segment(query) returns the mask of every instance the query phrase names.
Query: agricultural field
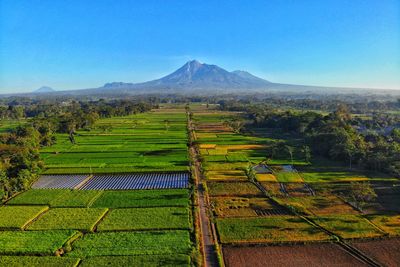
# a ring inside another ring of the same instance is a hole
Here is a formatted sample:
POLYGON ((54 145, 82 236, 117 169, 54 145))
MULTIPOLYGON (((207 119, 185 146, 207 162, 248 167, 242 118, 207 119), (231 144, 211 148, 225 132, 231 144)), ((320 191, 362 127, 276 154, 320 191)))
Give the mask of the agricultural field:
POLYGON ((159 190, 149 190, 115 191, 104 191, 93 203, 90 207, 97 208, 118 208, 151 207, 189 207, 189 190, 185 189, 161 189, 159 190))
POLYGON ((108 209, 84 208, 54 208, 45 213, 27 228, 29 230, 61 230, 68 229, 86 231, 93 231, 95 226, 99 221, 106 213, 108 209))
POLYGON ((266 128, 252 128, 241 131, 236 129, 235 120, 242 114, 234 112, 219 111, 214 108, 196 106, 194 110, 195 138, 213 218, 217 231, 217 238, 223 249, 225 266, 286 266, 290 265, 303 266, 339 265, 344 266, 366 266, 364 261, 356 257, 346 248, 334 243, 341 242, 353 242, 391 236, 400 236, 400 225, 398 216, 400 201, 398 188, 398 179, 378 172, 360 170, 354 167, 350 170, 348 165, 317 157, 307 160, 302 150, 303 140, 289 134, 278 133, 266 128), (359 207, 350 196, 352 182, 369 182, 377 194, 377 198, 368 200, 359 207), (279 142, 280 147, 271 152, 270 147, 279 142))
POLYGON ((189 183, 189 174, 185 172, 186 173, 156 173, 134 174, 95 175, 89 179, 80 189, 87 190, 112 190, 135 189, 155 189, 178 188, 187 188, 189 183))
POLYGON ((220 239, 221 243, 282 243, 289 242, 316 241, 329 240, 330 236, 300 218, 292 216, 270 216, 272 217, 254 218, 226 218, 217 220, 217 226, 219 230, 220 239))
POLYGON ((4 133, 14 129, 21 125, 25 124, 25 119, 14 120, 8 119, 1 119, 0 122, 0 133, 4 133))
POLYGON ((72 250, 67 256, 76 257, 110 256, 139 255, 169 255, 180 254, 187 255, 191 249, 189 231, 181 231, 162 231, 118 232, 105 232, 85 235, 82 239, 80 239, 73 243, 72 250))
POLYGON ((117 117, 98 120, 92 129, 79 130, 74 137, 75 143, 71 142, 66 134, 58 134, 55 145, 41 149, 40 153, 45 165, 44 174, 33 184, 31 189, 16 195, 6 201, 0 208, 0 266, 11 266, 155 266, 194 266, 193 254, 197 253, 194 243, 191 198, 192 191, 188 164, 187 129, 186 114, 184 108, 164 108, 146 113, 124 117, 117 117))
POLYGON ((48 255, 50 256, 55 254, 57 250, 61 249, 65 243, 79 233, 79 232, 72 230, 51 230, 47 231, 0 231, 0 255, 48 255))
POLYGON ((48 210, 48 207, 44 206, 14 206, 16 207, 8 206, 0 206, 0 229, 22 229, 30 222, 42 213, 48 210), (12 220, 9 218, 13 218, 12 220))
POLYGON ((156 266, 179 267, 185 267, 190 265, 190 257, 186 255, 176 254, 169 255, 151 255, 151 257, 147 256, 106 256, 94 257, 88 258, 83 260, 79 266, 86 267, 112 266, 156 266))
POLYGON ((74 267, 78 266, 80 259, 76 258, 57 257, 45 256, 41 257, 37 256, 0 256, 0 266, 7 266, 14 267, 23 266, 40 267, 47 266, 70 267, 74 267))
POLYGON ((281 198, 275 198, 280 204, 285 206, 289 206, 295 209, 300 213, 307 215, 329 215, 352 214, 359 214, 359 212, 352 207, 336 196, 332 195, 319 195, 317 196, 289 197, 281 198))
POLYGON ((262 192, 253 184, 249 182, 208 182, 207 185, 208 191, 210 196, 263 196, 262 192))
POLYGON ((52 207, 89 207, 97 198, 103 194, 103 191, 83 191, 63 189, 33 189, 22 193, 18 195, 7 202, 8 205, 46 205, 52 207))
POLYGON ((380 230, 376 227, 369 221, 361 216, 353 215, 334 215, 330 216, 326 216, 312 217, 311 219, 319 225, 323 226, 326 229, 334 233, 342 238, 350 239, 359 238, 369 238, 376 237, 384 235, 384 232, 380 230))
POLYGON ((352 245, 375 260, 383 266, 400 266, 400 238, 387 238, 389 239, 373 240, 357 240, 352 242, 352 245))
POLYGON ((37 189, 73 189, 77 188, 82 184, 89 178, 90 178, 89 175, 42 175, 32 186, 32 188, 37 189))
POLYGON ((77 262, 84 266, 103 266, 108 264, 98 265, 103 260, 114 266, 125 263, 130 264, 145 263, 149 266, 157 265, 162 262, 167 266, 187 266, 191 265, 190 253, 194 250, 190 234, 193 228, 191 215, 188 189, 133 190, 115 191, 102 191, 59 189, 32 189, 15 197, 0 208, 0 263, 4 262, 12 266, 21 266, 25 262, 32 260, 31 266, 76 266, 77 262), (53 255, 63 255, 62 259, 53 255), (34 255, 47 257, 30 257, 34 255), (19 254, 19 258, 11 257, 19 254))
POLYGON ((186 116, 184 109, 177 111, 165 109, 161 112, 149 112, 123 117, 100 119, 91 129, 79 130, 75 136, 75 143, 71 143, 67 134, 57 134, 57 141, 55 145, 43 148, 40 152, 46 167, 45 174, 74 174, 136 172, 188 171, 186 116))
POLYGON ((256 217, 266 215, 284 215, 289 213, 287 212, 267 199, 265 198, 255 198, 233 197, 212 197, 210 201, 214 209, 214 212, 217 217, 256 217))
POLYGON ((115 209, 110 212, 106 218, 98 225, 97 230, 100 231, 133 230, 152 230, 175 229, 190 229, 189 218, 189 211, 187 208, 179 207, 158 207, 156 208, 135 208, 115 209))
POLYGON ((348 253, 343 249, 337 245, 328 243, 313 243, 315 244, 297 245, 275 246, 247 247, 223 247, 223 251, 225 259, 226 265, 234 267, 251 266, 261 267, 264 266, 342 266, 367 266, 348 253))

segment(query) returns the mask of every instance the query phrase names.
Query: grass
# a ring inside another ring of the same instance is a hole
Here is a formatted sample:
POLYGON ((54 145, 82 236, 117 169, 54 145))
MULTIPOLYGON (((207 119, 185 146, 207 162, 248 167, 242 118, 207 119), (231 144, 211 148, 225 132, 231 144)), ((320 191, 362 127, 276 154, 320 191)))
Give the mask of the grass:
POLYGON ((330 215, 332 216, 311 217, 312 220, 326 229, 345 239, 360 238, 369 238, 374 237, 381 236, 385 233, 381 232, 366 219, 360 216, 354 215, 330 215))
POLYGON ((285 242, 308 241, 318 241, 331 239, 329 236, 315 227, 298 217, 288 216, 281 216, 277 217, 249 218, 231 218, 217 219, 217 226, 221 243, 236 243, 249 242, 256 243, 260 242, 277 243, 285 242))
POLYGON ((22 126, 26 123, 25 119, 20 119, 16 120, 10 119, 4 119, 2 118, 0 122, 0 133, 3 133, 8 132, 18 127, 18 126, 22 126))
POLYGON ((111 211, 98 226, 98 231, 134 230, 148 230, 177 229, 190 229, 189 220, 189 211, 187 208, 179 207, 159 207, 157 208, 138 208, 116 209, 111 211))
POLYGON ((390 235, 400 235, 400 215, 371 215, 367 216, 368 221, 369 220, 374 224, 376 225, 381 229, 390 235))
POLYGON ((358 214, 358 212, 350 206, 337 197, 333 195, 323 196, 319 195, 317 196, 291 197, 285 198, 275 198, 281 204, 287 206, 291 206, 299 212, 310 215, 325 215, 334 214, 338 215, 343 214, 358 214))
POLYGON ((50 190, 42 189, 34 189, 27 191, 10 200, 7 204, 18 205, 50 205, 50 202, 61 196, 65 193, 66 190, 60 190, 54 189, 50 190))
POLYGON ((285 195, 281 190, 280 184, 275 182, 261 182, 261 185, 267 190, 269 195, 274 196, 280 197, 284 197, 285 195))
POLYGON ((208 191, 210 196, 263 196, 262 192, 253 184, 249 182, 209 182, 207 183, 208 191))
POLYGON ((0 206, 0 229, 10 229, 12 228, 17 229, 22 229, 28 223, 35 218, 44 211, 48 210, 48 206, 0 206))
POLYGON ((174 231, 156 231, 134 232, 106 232, 91 234, 87 234, 82 238, 73 243, 73 250, 66 255, 73 257, 115 256, 134 255, 164 255, 187 254, 189 253, 191 248, 189 231, 179 230, 174 231))
POLYGON ((171 255, 152 255, 151 257, 147 256, 109 256, 93 257, 85 259, 82 262, 79 266, 82 267, 91 267, 114 266, 136 266, 157 267, 155 266, 179 267, 190 266, 190 257, 186 255, 173 254, 171 255))
POLYGON ((25 192, 10 200, 7 204, 14 205, 48 205, 52 207, 87 207, 98 197, 103 193, 102 191, 84 190, 55 189, 32 189, 25 192))
POLYGON ((100 219, 106 213, 107 209, 83 208, 55 208, 51 209, 32 224, 28 228, 28 230, 56 230, 69 229, 87 231, 92 231, 95 225, 100 219))
POLYGON ((296 172, 277 172, 279 173, 275 173, 276 178, 278 182, 286 182, 284 183, 291 182, 303 182, 303 180, 301 176, 296 172))
POLYGON ((210 199, 213 205, 215 214, 220 217, 254 217, 258 216, 255 210, 261 210, 272 209, 276 208, 265 198, 254 198, 232 197, 214 197, 210 199))
POLYGON ((0 231, 0 254, 17 255, 27 254, 28 255, 52 255, 59 249, 73 236, 78 233, 74 230, 52 231, 0 231))
POLYGON ((244 181, 248 179, 243 170, 237 170, 229 171, 225 170, 223 171, 210 171, 206 172, 206 175, 207 179, 212 180, 218 180, 233 181, 244 180, 244 181))
POLYGON ((187 207, 189 203, 189 193, 187 189, 161 189, 159 190, 145 190, 123 191, 106 191, 95 201, 91 207, 100 208, 98 207, 115 208, 140 207, 155 207, 174 206, 178 206, 187 207))
POLYGON ((97 121, 90 131, 78 130, 75 144, 71 144, 67 134, 57 134, 57 141, 55 145, 44 148, 40 151, 46 167, 45 174, 98 173, 161 171, 184 171, 188 169, 186 118, 185 112, 182 108, 180 112, 164 110, 160 112, 150 112, 123 117, 104 118, 97 121), (108 126, 112 128, 107 131, 102 131, 101 126, 108 126))
POLYGON ((90 206, 93 201, 103 193, 102 191, 86 190, 65 190, 65 193, 63 194, 59 197, 51 201, 50 202, 50 206, 55 207, 86 207, 90 206))
POLYGON ((270 174, 256 174, 256 179, 261 182, 277 182, 277 180, 275 176, 276 175, 270 174))
POLYGON ((74 267, 78 266, 79 259, 69 258, 65 257, 47 256, 43 257, 33 256, 0 256, 0 266, 15 267, 27 266, 34 267, 48 267, 52 266, 63 267, 74 267))

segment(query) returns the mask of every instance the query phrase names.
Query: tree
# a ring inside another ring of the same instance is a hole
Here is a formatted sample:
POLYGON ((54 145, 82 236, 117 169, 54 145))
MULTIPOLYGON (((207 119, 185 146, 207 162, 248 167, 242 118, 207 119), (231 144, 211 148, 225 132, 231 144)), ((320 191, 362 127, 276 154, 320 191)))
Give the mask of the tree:
POLYGON ((377 195, 372 187, 369 182, 352 182, 350 185, 350 197, 356 206, 356 207, 362 211, 366 204, 371 201, 375 199, 377 195))
POLYGON ((291 164, 293 164, 293 159, 294 147, 287 145, 285 145, 285 148, 288 153, 289 153, 291 160, 291 164))
POLYGON ((303 146, 301 150, 304 156, 305 161, 308 163, 310 163, 311 159, 311 151, 309 146, 305 145, 306 146, 303 146))

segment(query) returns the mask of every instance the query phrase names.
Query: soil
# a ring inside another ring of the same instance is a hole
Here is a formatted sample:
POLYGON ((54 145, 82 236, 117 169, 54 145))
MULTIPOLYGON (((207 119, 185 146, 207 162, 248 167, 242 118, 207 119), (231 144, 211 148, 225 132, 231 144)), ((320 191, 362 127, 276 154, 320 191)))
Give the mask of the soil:
POLYGON ((303 266, 307 267, 318 266, 347 266, 351 267, 362 266, 368 266, 348 253, 338 245, 330 243, 313 243, 315 244, 297 245, 275 246, 245 247, 223 247, 224 260, 227 267, 240 267, 283 266, 294 266, 299 267, 303 266))
POLYGON ((380 240, 362 241, 355 241, 351 244, 356 248, 361 251, 368 256, 378 262, 384 266, 400 266, 400 238, 391 238, 387 239, 380 240))

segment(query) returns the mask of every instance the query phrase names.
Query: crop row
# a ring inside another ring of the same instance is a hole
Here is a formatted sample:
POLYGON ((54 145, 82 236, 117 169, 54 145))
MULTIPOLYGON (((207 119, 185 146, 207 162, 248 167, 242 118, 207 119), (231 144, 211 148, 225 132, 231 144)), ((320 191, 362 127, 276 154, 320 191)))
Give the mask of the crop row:
POLYGON ((187 188, 189 181, 189 173, 145 173, 141 174, 123 174, 101 175, 95 175, 89 179, 89 175, 44 175, 40 177, 38 181, 34 183, 32 187, 36 189, 75 189, 87 179, 89 180, 84 185, 80 187, 80 189, 89 190, 130 189, 154 189, 177 188, 187 188))

